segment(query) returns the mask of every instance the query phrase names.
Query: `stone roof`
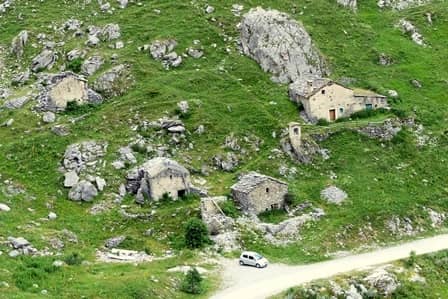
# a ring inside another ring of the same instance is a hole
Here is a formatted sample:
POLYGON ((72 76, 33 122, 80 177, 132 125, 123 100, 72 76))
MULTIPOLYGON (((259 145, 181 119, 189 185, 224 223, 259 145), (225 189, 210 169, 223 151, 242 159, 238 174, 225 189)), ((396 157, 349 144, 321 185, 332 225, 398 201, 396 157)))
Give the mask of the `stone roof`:
POLYGON ((251 172, 247 174, 242 176, 237 183, 232 186, 231 187, 232 190, 244 193, 248 193, 252 191, 258 186, 262 183, 269 181, 280 184, 286 185, 288 184, 284 182, 274 178, 254 172, 251 172))
POLYGON ((295 82, 291 84, 290 89, 293 89, 295 94, 301 97, 308 98, 323 87, 333 82, 329 79, 323 78, 313 78, 315 79, 305 80, 300 80, 295 82))
POLYGON ((365 96, 380 97, 386 98, 386 96, 378 94, 372 91, 358 88, 355 88, 354 90, 353 88, 354 96, 367 97, 365 96))
POLYGON ((173 160, 166 158, 162 157, 158 157, 150 160, 143 164, 142 168, 144 169, 149 178, 153 178, 158 176, 158 175, 164 171, 169 170, 176 172, 182 175, 189 175, 189 171, 184 167, 177 162, 173 160))

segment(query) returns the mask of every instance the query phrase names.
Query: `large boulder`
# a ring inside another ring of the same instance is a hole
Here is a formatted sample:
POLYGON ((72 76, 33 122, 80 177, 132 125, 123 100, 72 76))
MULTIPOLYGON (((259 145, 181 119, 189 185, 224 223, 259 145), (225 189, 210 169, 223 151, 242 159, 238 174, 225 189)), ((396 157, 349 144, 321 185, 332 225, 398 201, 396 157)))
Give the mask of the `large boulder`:
POLYGON ((133 78, 127 65, 121 64, 110 69, 101 75, 94 83, 94 89, 106 97, 110 97, 123 95, 133 84, 133 78))
POLYGON ((22 97, 17 98, 6 101, 3 106, 8 109, 18 109, 22 107, 29 101, 29 97, 26 96, 22 96, 22 97))
POLYGON ((302 25, 284 13, 274 10, 267 10, 259 7, 251 10, 244 15, 241 24, 241 41, 244 53, 259 63, 262 69, 273 74, 273 80, 282 83, 288 83, 300 80, 305 80, 318 77, 325 77, 329 72, 325 62, 321 55, 313 43, 309 35, 302 25))
POLYGON ((327 201, 327 202, 340 205, 348 196, 346 192, 334 186, 330 186, 321 191, 321 197, 327 201))
POLYGON ((368 283, 370 287, 377 289, 382 295, 387 297, 390 295, 398 288, 399 284, 395 275, 392 274, 381 268, 379 268, 365 278, 364 281, 368 283))
POLYGON ((91 57, 90 57, 84 61, 81 67, 81 70, 82 74, 89 76, 93 75, 101 66, 104 62, 101 56, 96 55, 91 57))
POLYGON ((98 104, 102 102, 102 97, 88 87, 87 81, 73 73, 69 72, 65 72, 53 76, 49 79, 49 83, 42 91, 38 97, 38 106, 41 110, 48 111, 61 111, 65 110, 69 102, 75 102, 78 104, 98 104))
POLYGON ((177 46, 177 42, 171 38, 166 40, 156 40, 151 44, 149 48, 151 56, 156 60, 161 61, 163 66, 167 69, 180 66, 182 62, 182 56, 177 54, 174 50, 177 46))
POLYGON ((26 46, 28 39, 28 31, 24 30, 23 30, 12 40, 11 47, 11 52, 19 58, 23 56, 25 46, 26 46))
POLYGON ((78 183, 70 190, 69 195, 68 194, 70 200, 77 201, 83 201, 88 202, 92 201, 94 197, 98 196, 98 192, 95 186, 91 183, 87 181, 83 180, 78 183))
POLYGON ((103 28, 100 35, 102 40, 109 41, 116 39, 117 39, 121 36, 119 24, 108 24, 103 27, 103 28))
POLYGON ((32 60, 31 69, 34 72, 38 72, 42 70, 49 69, 51 69, 54 64, 58 58, 58 57, 53 51, 48 49, 45 49, 32 60))

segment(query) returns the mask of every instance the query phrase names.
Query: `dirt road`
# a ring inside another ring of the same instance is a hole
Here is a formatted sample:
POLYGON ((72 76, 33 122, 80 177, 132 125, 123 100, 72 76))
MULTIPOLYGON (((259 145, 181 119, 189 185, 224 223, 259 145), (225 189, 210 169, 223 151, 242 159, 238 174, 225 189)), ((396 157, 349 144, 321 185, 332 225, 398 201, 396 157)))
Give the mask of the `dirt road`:
POLYGON ((279 293, 290 288, 313 280, 331 277, 337 274, 348 272, 390 262, 408 257, 411 251, 415 251, 417 255, 435 252, 441 250, 448 249, 448 234, 443 234, 435 237, 427 238, 402 244, 397 246, 381 249, 367 253, 354 255, 323 262, 301 266, 290 266, 282 264, 272 264, 263 270, 245 266, 239 266, 238 260, 222 259, 223 272, 223 284, 222 289, 215 294, 211 299, 262 299, 279 293))

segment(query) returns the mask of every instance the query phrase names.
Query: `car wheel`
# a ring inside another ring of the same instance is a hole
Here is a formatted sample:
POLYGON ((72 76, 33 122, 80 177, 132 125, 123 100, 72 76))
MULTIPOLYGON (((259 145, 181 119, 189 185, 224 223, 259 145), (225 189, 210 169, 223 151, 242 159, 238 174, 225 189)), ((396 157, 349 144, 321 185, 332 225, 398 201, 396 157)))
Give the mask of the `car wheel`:
POLYGON ((260 264, 257 263, 256 266, 256 268, 260 268, 261 267, 260 264))
POLYGON ((244 262, 240 260, 239 263, 242 267, 244 264, 244 262))

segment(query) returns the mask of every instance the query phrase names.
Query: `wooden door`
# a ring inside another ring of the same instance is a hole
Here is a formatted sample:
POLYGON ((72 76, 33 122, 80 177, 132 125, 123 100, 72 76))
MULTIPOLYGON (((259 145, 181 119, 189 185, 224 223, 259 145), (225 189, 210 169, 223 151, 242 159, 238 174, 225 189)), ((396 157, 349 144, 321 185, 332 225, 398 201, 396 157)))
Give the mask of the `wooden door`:
POLYGON ((336 118, 336 113, 335 109, 330 109, 332 110, 329 110, 330 121, 334 121, 336 118))

